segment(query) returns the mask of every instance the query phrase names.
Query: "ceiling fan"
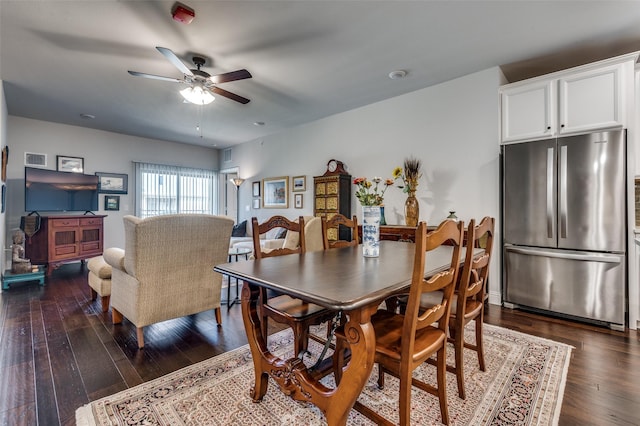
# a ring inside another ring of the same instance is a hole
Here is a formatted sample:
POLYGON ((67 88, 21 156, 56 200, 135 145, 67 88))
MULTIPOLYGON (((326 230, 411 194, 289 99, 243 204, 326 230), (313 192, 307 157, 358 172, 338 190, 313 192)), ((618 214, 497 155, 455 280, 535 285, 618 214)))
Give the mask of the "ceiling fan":
POLYGON ((213 93, 225 97, 243 104, 248 104, 250 100, 234 93, 224 90, 216 85, 223 83, 250 78, 253 76, 245 69, 238 70, 211 76, 212 75, 200 69, 205 63, 205 58, 198 56, 194 56, 192 60, 197 69, 189 69, 170 49, 162 47, 155 47, 161 53, 179 70, 184 74, 182 79, 161 76, 138 72, 129 70, 128 73, 134 76, 185 84, 189 86, 180 92, 187 101, 200 105, 208 104, 214 100, 213 93))

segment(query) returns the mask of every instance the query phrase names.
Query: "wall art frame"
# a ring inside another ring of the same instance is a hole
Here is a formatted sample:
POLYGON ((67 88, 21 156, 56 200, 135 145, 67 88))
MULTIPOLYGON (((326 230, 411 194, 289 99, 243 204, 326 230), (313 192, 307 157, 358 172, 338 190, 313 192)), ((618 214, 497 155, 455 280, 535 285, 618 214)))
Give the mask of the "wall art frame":
POLYGON ((255 197, 259 197, 260 195, 260 181, 255 181, 253 182, 252 183, 252 196, 255 197))
POLYGON ((302 192, 306 190, 306 176, 296 176, 292 177, 292 192, 302 192))
POLYGON ((102 172, 96 172, 95 175, 99 177, 98 188, 98 192, 108 194, 128 194, 128 174, 122 174, 102 172))
POLYGON ((84 158, 80 157, 75 157, 60 155, 56 155, 56 163, 57 171, 69 172, 78 173, 84 173, 84 158))
POLYGON ((289 176, 280 176, 282 177, 267 178, 263 179, 262 185, 263 203, 263 208, 280 208, 284 209, 288 208, 288 184, 289 176))
POLYGON ((120 207, 120 196, 110 195, 105 195, 104 198, 104 210, 109 211, 118 211, 120 210, 119 205, 120 207))
POLYGON ((303 207, 303 194, 297 193, 298 194, 294 194, 294 207, 297 209, 302 209, 303 207))

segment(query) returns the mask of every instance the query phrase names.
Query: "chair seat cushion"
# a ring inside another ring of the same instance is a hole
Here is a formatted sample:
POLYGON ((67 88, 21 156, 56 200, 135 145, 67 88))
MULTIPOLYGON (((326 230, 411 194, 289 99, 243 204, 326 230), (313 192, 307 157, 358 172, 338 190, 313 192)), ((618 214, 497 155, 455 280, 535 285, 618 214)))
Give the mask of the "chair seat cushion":
MULTIPOLYGON (((400 360, 401 347, 403 334, 404 315, 397 314, 384 310, 380 310, 370 318, 376 334, 376 352, 391 359, 400 360)), ((438 328, 432 326, 428 326, 424 328, 416 331, 416 336, 414 346, 414 362, 426 359, 440 347, 446 339, 446 333, 438 328)))

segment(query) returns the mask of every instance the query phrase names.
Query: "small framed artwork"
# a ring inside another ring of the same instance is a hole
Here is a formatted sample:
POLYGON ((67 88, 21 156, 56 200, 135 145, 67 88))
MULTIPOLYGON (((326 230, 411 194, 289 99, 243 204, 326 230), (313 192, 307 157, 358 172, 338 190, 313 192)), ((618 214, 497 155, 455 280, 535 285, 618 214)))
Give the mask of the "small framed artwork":
POLYGON ((260 201, 262 201, 258 198, 257 198, 253 200, 253 209, 259 209, 260 207, 260 201))
POLYGON ((288 208, 288 176, 282 176, 284 177, 266 178, 263 181, 262 194, 263 192, 263 208, 288 208))
POLYGON ((117 211, 119 210, 120 198, 119 196, 110 195, 106 195, 104 198, 104 210, 108 210, 117 211))
POLYGON ((301 192, 306 190, 306 176, 295 176, 293 177, 292 178, 292 191, 295 192, 301 192))
POLYGON ((117 194, 128 194, 128 174, 121 174, 100 172, 96 172, 95 175, 97 175, 99 179, 98 186, 98 193, 117 194))
POLYGON ((303 194, 294 194, 294 206, 296 209, 300 209, 303 208, 303 194))
POLYGON ((257 181, 252 183, 252 196, 255 197, 259 197, 260 195, 260 181, 257 181))
POLYGON ((1 178, 2 182, 6 182, 6 174, 7 166, 9 155, 9 148, 10 147, 6 146, 2 148, 2 163, 1 168, 2 166, 1 173, 1 178))
POLYGON ((80 173, 84 173, 84 159, 80 157, 74 157, 57 155, 57 171, 69 172, 80 173))

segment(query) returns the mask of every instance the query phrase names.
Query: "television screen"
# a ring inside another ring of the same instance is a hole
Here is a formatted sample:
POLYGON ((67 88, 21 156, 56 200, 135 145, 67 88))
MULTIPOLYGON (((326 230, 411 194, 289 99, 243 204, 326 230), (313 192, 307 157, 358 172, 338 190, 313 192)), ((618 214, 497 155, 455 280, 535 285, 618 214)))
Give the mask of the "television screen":
POLYGON ((30 212, 37 211, 91 211, 98 210, 98 176, 78 173, 56 171, 44 169, 25 167, 25 210, 30 212))

